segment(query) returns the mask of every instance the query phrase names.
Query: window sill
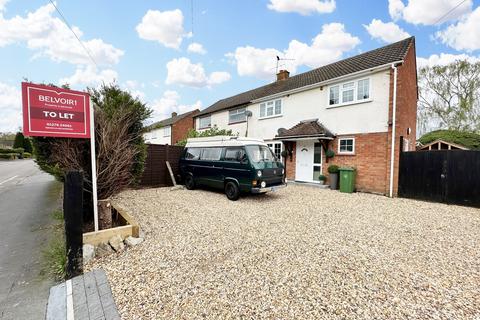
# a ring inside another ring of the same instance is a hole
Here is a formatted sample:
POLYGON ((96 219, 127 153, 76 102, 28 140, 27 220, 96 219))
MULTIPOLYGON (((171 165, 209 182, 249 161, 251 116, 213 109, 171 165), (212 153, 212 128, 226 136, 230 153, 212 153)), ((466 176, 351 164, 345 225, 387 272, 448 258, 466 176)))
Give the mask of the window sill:
POLYGON ((241 123, 246 123, 246 120, 242 120, 244 121, 229 122, 228 125, 240 124, 241 123))
POLYGON ((339 156, 353 156, 357 155, 354 153, 350 153, 340 152, 336 154, 339 156))
POLYGON ((371 102, 374 100, 370 98, 371 99, 360 100, 362 101, 356 101, 345 103, 340 104, 332 105, 327 106, 326 109, 331 109, 336 108, 353 105, 366 103, 371 102))
POLYGON ((262 120, 281 117, 284 115, 282 114, 278 114, 280 115, 267 116, 263 117, 259 117, 258 120, 262 120))
POLYGON ((206 127, 203 127, 197 129, 199 130, 209 129, 212 127, 210 126, 206 127))

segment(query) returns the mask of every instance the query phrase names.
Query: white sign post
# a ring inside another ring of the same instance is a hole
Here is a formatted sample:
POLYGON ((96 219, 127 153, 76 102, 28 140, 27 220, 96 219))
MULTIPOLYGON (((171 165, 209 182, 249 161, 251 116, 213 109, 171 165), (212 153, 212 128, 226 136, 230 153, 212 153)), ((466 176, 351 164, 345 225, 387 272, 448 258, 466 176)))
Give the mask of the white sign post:
POLYGON ((93 199, 94 221, 94 230, 97 231, 99 230, 98 212, 97 187, 97 180, 96 163, 95 140, 95 131, 94 110, 91 98, 90 100, 90 127, 91 149, 91 162, 92 194, 93 199))

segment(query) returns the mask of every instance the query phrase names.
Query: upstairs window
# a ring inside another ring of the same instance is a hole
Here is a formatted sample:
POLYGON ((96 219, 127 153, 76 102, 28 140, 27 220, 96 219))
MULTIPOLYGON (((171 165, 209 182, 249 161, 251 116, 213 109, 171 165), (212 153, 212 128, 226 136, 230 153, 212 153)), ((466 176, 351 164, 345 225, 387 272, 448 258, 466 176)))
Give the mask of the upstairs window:
POLYGON ((364 80, 359 80, 357 84, 357 100, 360 100, 369 99, 369 79, 362 79, 364 80))
POLYGON ((246 108, 240 108, 238 109, 237 109, 229 111, 229 124, 237 123, 246 121, 246 108))
POLYGON ((334 105, 339 103, 339 86, 334 86, 330 88, 330 94, 329 103, 330 105, 334 105))
POLYGON ((370 78, 353 81, 352 81, 329 87, 329 105, 333 106, 334 105, 348 104, 370 99, 370 78))
POLYGON ((211 115, 199 118, 199 129, 211 128, 211 116, 209 116, 211 115))
POLYGON ((165 127, 163 129, 163 136, 165 137, 169 137, 171 134, 171 127, 169 126, 165 127))
POLYGON ((281 99, 277 99, 277 100, 265 102, 260 104, 260 118, 266 118, 276 116, 278 116, 282 114, 282 101, 281 99))

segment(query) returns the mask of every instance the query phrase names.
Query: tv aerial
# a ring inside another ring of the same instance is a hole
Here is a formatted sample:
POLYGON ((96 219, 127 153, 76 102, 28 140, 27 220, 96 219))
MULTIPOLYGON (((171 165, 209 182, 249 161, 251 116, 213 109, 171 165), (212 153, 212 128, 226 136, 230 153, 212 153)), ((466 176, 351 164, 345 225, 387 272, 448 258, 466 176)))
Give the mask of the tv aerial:
POLYGON ((277 62, 276 60, 276 73, 277 75, 278 71, 280 61, 292 61, 296 59, 284 58, 280 58, 277 54, 276 58, 277 62))

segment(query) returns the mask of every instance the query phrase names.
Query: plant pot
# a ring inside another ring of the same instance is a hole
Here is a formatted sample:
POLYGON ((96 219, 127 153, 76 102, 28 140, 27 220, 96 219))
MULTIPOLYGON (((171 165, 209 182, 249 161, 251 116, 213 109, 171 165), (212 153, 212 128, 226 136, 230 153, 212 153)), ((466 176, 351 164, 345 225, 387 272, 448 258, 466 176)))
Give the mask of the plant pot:
POLYGON ((338 173, 330 173, 329 176, 330 189, 335 190, 337 190, 339 186, 338 185, 338 180, 339 176, 338 173))
POLYGON ((320 185, 324 185, 325 181, 323 180, 319 180, 319 183, 320 185))

